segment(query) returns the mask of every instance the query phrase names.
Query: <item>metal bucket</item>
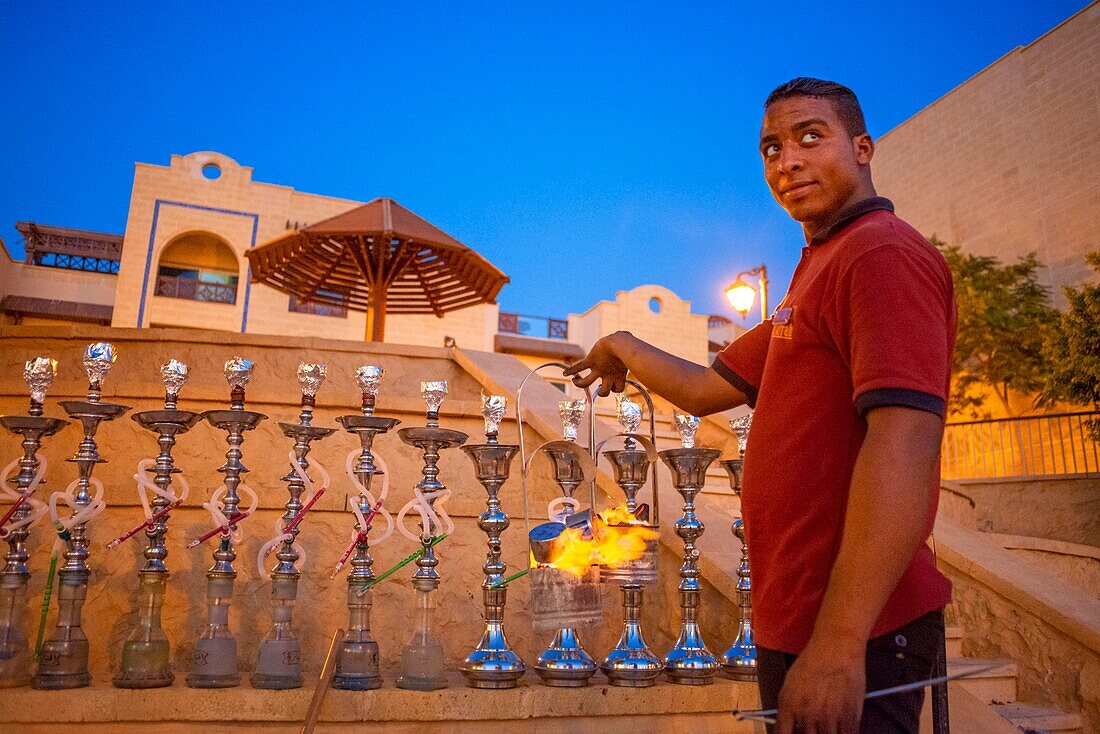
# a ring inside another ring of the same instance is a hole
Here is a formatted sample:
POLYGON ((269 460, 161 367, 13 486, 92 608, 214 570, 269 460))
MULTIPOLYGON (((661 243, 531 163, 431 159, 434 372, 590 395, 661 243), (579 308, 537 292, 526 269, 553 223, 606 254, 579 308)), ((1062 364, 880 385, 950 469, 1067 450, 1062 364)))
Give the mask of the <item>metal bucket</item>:
POLYGON ((614 568, 605 566, 600 566, 600 576, 601 580, 608 583, 627 584, 647 584, 656 582, 658 578, 658 556, 659 538, 652 538, 647 540, 644 552, 640 557, 614 568))
POLYGON ((539 566, 530 570, 530 608, 534 630, 542 632, 580 626, 600 621, 602 617, 602 603, 600 589, 600 567, 590 566, 582 577, 555 567, 539 566))

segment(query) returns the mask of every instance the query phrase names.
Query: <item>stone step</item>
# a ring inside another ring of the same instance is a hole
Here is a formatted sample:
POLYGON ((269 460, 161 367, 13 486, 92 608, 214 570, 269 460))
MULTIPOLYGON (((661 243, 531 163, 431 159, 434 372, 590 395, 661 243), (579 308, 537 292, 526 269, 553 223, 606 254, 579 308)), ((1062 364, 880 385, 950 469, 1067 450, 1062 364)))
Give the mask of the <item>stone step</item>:
POLYGON ((995 660, 975 658, 957 658, 948 660, 948 672, 953 675, 971 669, 992 665, 996 666, 966 678, 961 678, 958 682, 975 696, 986 703, 993 704, 1015 703, 1017 694, 1017 666, 1014 660, 995 660))
POLYGON ((1083 723, 1080 715, 1068 713, 1054 709, 1019 703, 994 704, 993 709, 1001 716, 1024 732, 1031 734, 1077 734, 1083 731, 1083 723))

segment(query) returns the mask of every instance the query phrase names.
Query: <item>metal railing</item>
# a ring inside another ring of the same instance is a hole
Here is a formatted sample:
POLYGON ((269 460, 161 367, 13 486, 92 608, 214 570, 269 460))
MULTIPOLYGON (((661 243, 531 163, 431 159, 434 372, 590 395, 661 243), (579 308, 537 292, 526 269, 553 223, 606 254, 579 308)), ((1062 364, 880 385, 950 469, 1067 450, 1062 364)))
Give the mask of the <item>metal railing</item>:
POLYGON ((1090 438, 1087 423, 1100 420, 1100 410, 991 420, 950 423, 946 425, 941 451, 941 475, 943 479, 978 479, 1100 474, 1100 443, 1090 438))
POLYGON ((498 319, 498 332, 502 333, 560 340, 568 340, 568 322, 565 320, 514 313, 500 312, 498 319))
POLYGON ((155 287, 155 295, 206 302, 230 304, 236 304, 237 286, 233 285, 205 282, 194 279, 168 275, 157 275, 155 287))

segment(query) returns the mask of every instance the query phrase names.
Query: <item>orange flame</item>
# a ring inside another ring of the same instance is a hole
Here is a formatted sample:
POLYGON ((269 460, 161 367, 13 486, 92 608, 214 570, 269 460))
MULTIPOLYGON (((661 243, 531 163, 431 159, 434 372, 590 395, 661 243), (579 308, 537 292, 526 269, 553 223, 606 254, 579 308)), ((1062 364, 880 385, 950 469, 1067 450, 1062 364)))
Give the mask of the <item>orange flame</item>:
MULTIPOLYGON (((660 537, 657 530, 637 520, 624 506, 608 509, 594 518, 592 537, 585 537, 583 530, 579 528, 566 528, 553 544, 553 561, 546 565, 564 570, 579 577, 584 575, 593 564, 613 568, 617 568, 642 556, 649 541, 660 537)), ((536 565, 532 554, 531 559, 532 568, 536 565)))

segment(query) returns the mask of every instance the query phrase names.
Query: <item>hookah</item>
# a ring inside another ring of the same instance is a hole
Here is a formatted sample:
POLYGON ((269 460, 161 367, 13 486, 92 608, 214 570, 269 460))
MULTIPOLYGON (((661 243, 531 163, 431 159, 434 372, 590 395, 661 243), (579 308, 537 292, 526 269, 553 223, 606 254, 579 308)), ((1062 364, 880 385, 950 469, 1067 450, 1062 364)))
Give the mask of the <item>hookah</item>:
POLYGON ((177 436, 188 431, 201 420, 201 414, 177 409, 178 394, 188 378, 188 366, 174 359, 159 368, 165 389, 164 409, 138 412, 130 417, 143 428, 156 433, 160 451, 155 460, 141 460, 134 476, 145 517, 145 521, 107 545, 108 549, 115 548, 144 530, 149 543, 144 551, 145 562, 139 573, 139 623, 123 646, 121 668, 113 680, 114 686, 122 688, 152 688, 168 686, 175 680, 171 667, 169 642, 161 626, 161 613, 169 572, 164 562, 168 554, 165 542, 169 513, 185 501, 190 487, 174 463, 172 452, 177 436), (174 484, 181 485, 178 496, 174 484), (151 482, 148 474, 155 475, 151 482))
MULTIPOLYGON (((738 632, 733 642, 720 658, 726 676, 735 680, 757 681, 757 652, 752 625, 751 575, 743 515, 734 520, 732 530, 742 545, 740 562, 738 566, 736 587, 740 617, 738 632)), ((742 490, 743 462, 752 418, 750 414, 730 421, 730 426, 738 441, 739 453, 738 458, 724 460, 719 463, 728 473, 731 487, 740 501, 742 490)))
POLYGON ((522 393, 527 381, 543 368, 552 367, 564 370, 568 366, 561 363, 547 363, 534 369, 525 377, 517 391, 516 412, 521 458, 525 518, 532 550, 533 561, 530 576, 533 625, 537 631, 555 629, 555 634, 548 648, 539 655, 534 667, 544 685, 560 687, 583 687, 598 670, 595 661, 584 649, 576 630, 577 625, 600 621, 602 613, 599 584, 600 568, 590 565, 580 578, 567 571, 553 567, 550 552, 556 539, 568 527, 586 527, 595 508, 595 477, 594 412, 589 410, 589 446, 587 451, 577 445, 578 428, 591 401, 591 393, 586 389, 586 399, 559 401, 563 439, 546 442, 528 457, 524 448, 522 413, 522 393), (529 520, 527 480, 533 459, 544 451, 552 461, 555 480, 563 495, 548 502, 547 514, 550 521, 531 529, 529 520), (589 484, 590 510, 577 512, 580 504, 573 495, 582 483, 589 484))
POLYGON ((482 413, 485 425, 486 443, 461 447, 474 463, 476 476, 487 492, 486 510, 478 517, 478 526, 488 537, 488 550, 483 570, 485 576, 482 586, 485 624, 486 628, 478 645, 466 658, 462 671, 470 688, 503 689, 516 687, 526 668, 525 664, 511 648, 506 638, 503 625, 507 590, 503 580, 506 566, 501 557, 501 533, 510 526, 509 518, 501 509, 498 493, 509 477, 511 463, 519 450, 519 445, 500 444, 499 428, 505 414, 507 401, 504 396, 482 394, 482 413))
POLYGON ((357 491, 357 496, 350 504, 356 519, 351 542, 332 574, 333 579, 351 556, 351 570, 348 575, 347 601, 349 613, 348 629, 337 643, 335 668, 331 683, 332 688, 351 690, 369 690, 379 688, 383 683, 379 666, 379 647, 370 630, 369 614, 372 603, 369 586, 376 578, 372 568, 374 561, 370 554, 369 534, 374 517, 380 513, 388 525, 382 535, 374 540, 375 546, 385 541, 394 531, 394 517, 382 506, 388 494, 389 477, 384 460, 372 448, 375 437, 390 430, 400 422, 396 419, 374 416, 376 398, 384 372, 380 366, 364 365, 356 370, 356 381, 361 393, 361 413, 341 416, 336 419, 347 431, 359 436, 361 448, 352 450, 347 457, 346 471, 357 491), (377 499, 370 489, 374 476, 382 476, 382 486, 377 499))
POLYGON ((237 555, 235 547, 243 539, 239 524, 254 512, 258 504, 258 497, 242 480, 241 475, 249 470, 241 462, 244 432, 255 429, 267 416, 261 413, 245 410, 245 388, 250 380, 254 366, 253 362, 235 356, 225 363, 224 374, 231 388, 230 409, 205 411, 202 415, 209 423, 227 433, 226 461, 218 470, 224 477, 224 482, 203 506, 212 516, 216 527, 189 544, 187 548, 193 548, 215 536, 220 536, 218 547, 213 553, 214 563, 207 571, 207 623, 195 643, 192 660, 192 670, 186 681, 188 686, 198 688, 220 688, 237 686, 239 682, 236 641, 228 626, 229 610, 236 573, 233 563, 237 555), (251 505, 247 511, 239 511, 239 489, 250 496, 251 505))
MULTIPOLYGON (((659 497, 657 472, 653 470, 651 489, 654 512, 652 524, 644 523, 652 532, 646 540, 646 551, 640 558, 616 568, 601 567, 601 579, 606 582, 619 582, 624 616, 624 627, 618 642, 599 666, 613 686, 646 687, 654 685, 664 668, 664 662, 646 644, 640 625, 644 585, 658 581, 659 497)), ((637 493, 645 484, 651 465, 656 462, 654 405, 649 394, 636 382, 628 381, 646 401, 650 417, 650 434, 648 438, 637 433, 643 414, 638 403, 617 394, 617 416, 622 432, 601 444, 596 452, 613 439, 621 438, 625 441, 623 450, 601 452, 612 463, 614 478, 626 497, 626 510, 633 524, 642 521, 639 516, 646 514, 646 508, 638 506, 637 493)))
POLYGON ((679 589, 681 612, 681 630, 677 641, 664 659, 665 669, 671 682, 686 685, 705 685, 711 683, 720 666, 717 659, 706 647, 699 628, 698 618, 701 596, 697 561, 700 555, 695 543, 705 530, 704 525, 695 515, 694 500, 704 484, 707 468, 720 454, 718 450, 694 447, 695 437, 699 424, 697 417, 674 412, 674 417, 681 440, 681 448, 664 450, 658 454, 671 470, 675 487, 684 500, 682 517, 675 523, 676 533, 684 541, 684 553, 680 573, 679 589))
POLYGON ((465 433, 439 427, 439 409, 447 393, 447 383, 443 381, 421 382, 421 395, 427 404, 426 427, 404 427, 397 432, 402 442, 422 450, 424 462, 421 481, 413 488, 414 496, 398 513, 396 525, 402 534, 421 545, 421 553, 416 560, 417 570, 412 577, 417 596, 417 611, 416 628, 402 651, 401 674, 397 681, 398 688, 418 690, 434 690, 448 686, 444 673, 444 654, 441 642, 432 630, 434 604, 433 593, 440 583, 434 547, 437 541, 437 530, 443 530, 445 535, 453 532, 455 525, 442 507, 452 492, 438 480, 439 469, 436 465, 441 450, 462 445, 469 438, 465 433), (414 508, 420 516, 420 535, 416 535, 405 527, 404 516, 414 508))
POLYGON ((301 394, 299 421, 295 424, 283 422, 277 423, 284 435, 295 441, 289 456, 291 468, 280 480, 286 483, 290 496, 283 515, 276 519, 276 536, 263 545, 258 552, 257 565, 264 578, 264 558, 276 549, 277 564, 270 572, 272 584, 272 628, 260 643, 257 664, 250 680, 252 687, 263 689, 289 689, 302 687, 303 681, 301 666, 301 644, 291 625, 293 606, 297 596, 300 573, 295 564, 305 555, 297 540, 302 520, 327 489, 329 482, 328 474, 319 462, 314 461, 314 467, 321 478, 321 485, 315 488, 308 475, 310 464, 308 457, 312 442, 331 436, 337 429, 313 426, 312 421, 317 392, 327 377, 327 367, 323 364, 300 363, 296 372, 301 394), (302 497, 307 490, 311 492, 309 499, 303 504, 302 497))
POLYGON ((48 505, 32 496, 36 489, 43 481, 47 468, 46 459, 37 453, 44 438, 54 435, 70 422, 63 419, 43 416, 45 393, 56 374, 57 360, 40 356, 26 362, 23 375, 30 389, 30 402, 27 415, 0 416, 0 425, 12 433, 21 437, 22 456, 6 466, 0 476, 0 494, 14 501, 0 522, 0 536, 10 546, 0 575, 0 689, 25 685, 31 682, 31 656, 26 630, 27 583, 31 574, 26 564, 29 558, 26 543, 32 525, 48 513, 48 505), (10 475, 17 465, 20 470, 14 478, 10 475))
POLYGON ((81 613, 91 572, 86 562, 88 555, 87 523, 106 509, 103 482, 91 476, 95 465, 104 461, 99 454, 94 437, 101 422, 114 420, 130 410, 129 406, 101 401, 102 383, 116 358, 113 344, 93 343, 86 348, 83 363, 89 382, 87 399, 82 401, 63 401, 59 403, 70 417, 81 420, 83 435, 76 454, 67 460, 77 464, 79 475, 64 491, 52 493, 49 500, 49 513, 58 535, 51 556, 51 571, 48 576, 46 606, 52 588, 53 574, 60 553, 64 548, 64 563, 58 573, 58 620, 54 632, 42 646, 38 655, 38 668, 32 686, 40 689, 65 689, 88 686, 91 679, 88 670, 89 644, 81 625, 81 613), (57 505, 62 499, 73 512, 67 519, 60 518, 57 505), (89 493, 93 486, 96 494, 89 493))

